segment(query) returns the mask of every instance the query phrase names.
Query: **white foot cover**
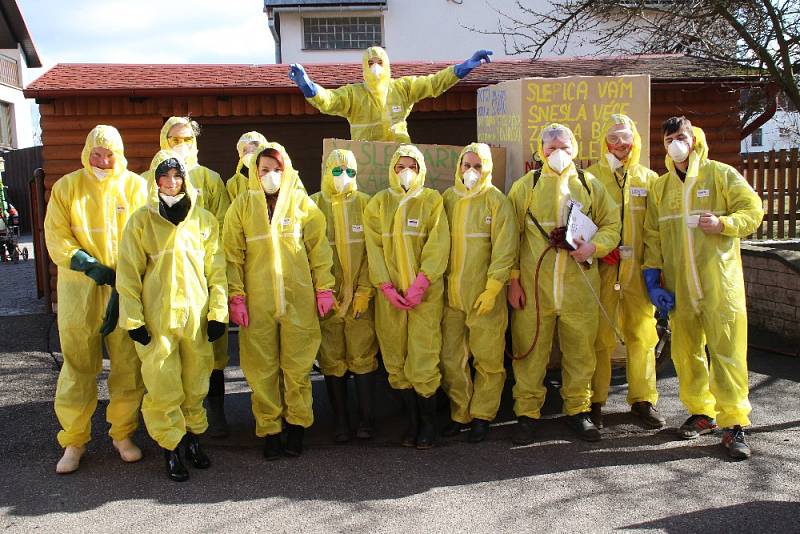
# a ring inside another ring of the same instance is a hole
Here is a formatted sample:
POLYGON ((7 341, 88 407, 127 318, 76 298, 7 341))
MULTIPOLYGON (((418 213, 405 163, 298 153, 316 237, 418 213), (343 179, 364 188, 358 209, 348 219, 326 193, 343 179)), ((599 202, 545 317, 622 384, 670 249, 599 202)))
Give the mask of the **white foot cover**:
POLYGON ((136 462, 142 459, 142 453, 140 449, 130 438, 127 438, 121 441, 111 440, 114 447, 119 453, 122 460, 129 463, 136 462))
POLYGON ((67 446, 62 457, 57 464, 56 471, 59 474, 66 474, 74 472, 79 468, 80 460, 86 449, 85 447, 67 446))

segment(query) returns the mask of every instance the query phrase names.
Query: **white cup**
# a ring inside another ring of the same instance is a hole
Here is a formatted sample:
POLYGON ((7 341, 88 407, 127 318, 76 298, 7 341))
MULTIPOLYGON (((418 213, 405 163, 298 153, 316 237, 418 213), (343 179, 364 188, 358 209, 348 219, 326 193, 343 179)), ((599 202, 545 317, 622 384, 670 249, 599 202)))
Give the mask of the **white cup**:
POLYGON ((688 215, 687 220, 687 226, 690 228, 696 228, 699 224, 700 215, 688 215))

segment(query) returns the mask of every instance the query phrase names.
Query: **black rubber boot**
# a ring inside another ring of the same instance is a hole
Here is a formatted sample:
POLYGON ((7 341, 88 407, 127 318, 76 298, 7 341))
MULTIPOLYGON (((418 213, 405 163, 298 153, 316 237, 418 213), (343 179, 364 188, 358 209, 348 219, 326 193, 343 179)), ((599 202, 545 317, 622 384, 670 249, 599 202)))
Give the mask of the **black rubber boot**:
POLYGON ((209 459, 202 449, 197 435, 187 432, 184 437, 184 441, 187 458, 195 468, 202 469, 206 469, 210 467, 211 463, 209 459))
POLYGON ((419 410, 417 404, 416 392, 412 389, 399 390, 400 392, 406 413, 407 425, 402 441, 402 446, 407 447, 415 447, 417 443, 417 437, 419 425, 419 410))
POLYGON ((216 438, 227 437, 229 434, 229 427, 225 416, 224 409, 225 383, 223 370, 213 370, 210 376, 209 387, 207 398, 207 410, 208 428, 205 435, 216 438))
POLYGON ((436 434, 436 414, 437 400, 435 395, 427 398, 418 395, 417 398, 420 414, 419 432, 417 436, 416 445, 416 449, 429 449, 433 447, 436 434))
POLYGON ((297 425, 286 423, 287 433, 287 442, 284 451, 288 456, 295 457, 299 457, 303 451, 303 445, 304 427, 297 425))
POLYGON ((265 459, 271 461, 279 459, 283 451, 281 441, 281 434, 267 435, 265 438, 263 453, 265 459))
POLYGON ((355 384, 357 389, 358 403, 359 421, 356 433, 357 438, 362 439, 371 439, 374 434, 374 414, 373 409, 375 382, 375 373, 371 372, 359 375, 354 375, 355 384))
POLYGON ((188 480, 189 476, 188 471, 182 461, 180 454, 180 445, 174 449, 176 450, 163 449, 164 451, 166 470, 168 478, 174 481, 181 482, 188 480))
POLYGON ((334 440, 337 443, 345 443, 350 441, 350 430, 347 403, 347 380, 346 376, 341 377, 329 376, 325 376, 326 387, 330 403, 335 417, 334 440))
POLYGON ((470 429, 468 436, 468 442, 473 443, 478 443, 484 441, 490 430, 490 421, 476 418, 471 422, 470 429))

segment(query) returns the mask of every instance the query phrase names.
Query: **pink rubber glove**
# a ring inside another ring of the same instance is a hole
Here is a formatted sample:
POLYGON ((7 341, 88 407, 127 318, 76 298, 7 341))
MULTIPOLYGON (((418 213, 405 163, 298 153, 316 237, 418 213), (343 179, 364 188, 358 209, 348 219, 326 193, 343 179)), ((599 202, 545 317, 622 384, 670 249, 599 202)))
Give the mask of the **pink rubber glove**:
POLYGON ((236 324, 242 327, 247 327, 249 324, 249 317, 244 295, 237 295, 229 298, 229 311, 230 319, 236 324))
POLYGON ((320 317, 325 317, 335 306, 335 301, 332 290, 323 290, 321 291, 317 291, 316 294, 317 306, 320 317))
POLYGON ((380 286, 381 291, 393 307, 400 310, 410 310, 411 308, 405 298, 400 295, 392 284, 387 282, 380 286))
POLYGON ((430 284, 429 280, 427 278, 423 273, 419 273, 417 277, 409 289, 406 291, 405 298, 409 305, 413 308, 420 304, 424 295, 430 284))

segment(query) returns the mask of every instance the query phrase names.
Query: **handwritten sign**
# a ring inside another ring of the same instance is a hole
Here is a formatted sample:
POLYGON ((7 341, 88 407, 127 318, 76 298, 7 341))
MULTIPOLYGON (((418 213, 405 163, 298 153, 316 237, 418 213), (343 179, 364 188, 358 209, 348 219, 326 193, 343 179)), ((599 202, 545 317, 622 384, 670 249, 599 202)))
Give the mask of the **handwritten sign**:
POLYGON ((579 144, 579 160, 590 163, 599 160, 604 133, 601 128, 612 114, 620 113, 628 115, 636 122, 642 141, 641 163, 649 165, 650 91, 649 75, 611 76, 551 78, 529 78, 505 82, 478 90, 477 121, 478 140, 507 147, 509 184, 533 168, 533 158, 543 128, 554 121, 568 126, 575 134, 579 144))
MULTIPOLYGON (((359 189, 371 195, 389 186, 389 165, 399 143, 368 141, 356 141, 327 138, 323 141, 323 150, 322 167, 330 151, 337 149, 347 149, 353 151, 358 164, 357 180, 359 189)), ((448 145, 436 145, 414 144, 424 155, 427 172, 425 186, 443 192, 454 184, 456 169, 459 155, 463 147, 448 145)), ((502 190, 506 177, 505 167, 506 149, 492 147, 492 154, 494 169, 492 175, 494 184, 502 190)))

